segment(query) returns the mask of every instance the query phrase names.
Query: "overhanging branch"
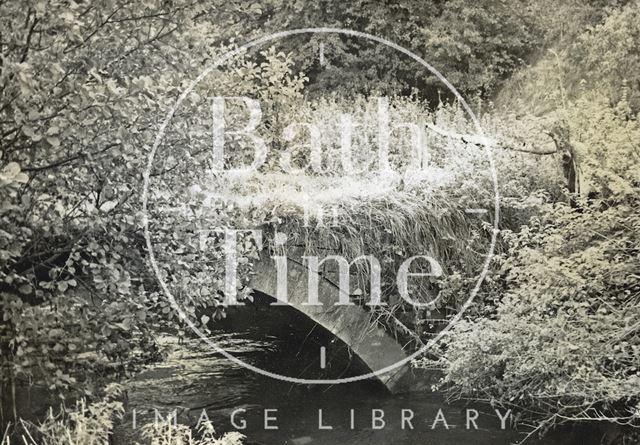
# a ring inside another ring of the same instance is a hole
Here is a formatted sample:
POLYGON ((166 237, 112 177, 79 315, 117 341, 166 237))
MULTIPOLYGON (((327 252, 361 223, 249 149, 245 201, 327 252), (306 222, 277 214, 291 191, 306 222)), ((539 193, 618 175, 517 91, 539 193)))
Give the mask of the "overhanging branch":
MULTIPOLYGON (((526 144, 524 143, 520 146, 513 144, 509 144, 482 136, 456 133, 445 130, 431 123, 427 123, 426 126, 433 131, 442 136, 459 140, 466 144, 471 144, 480 147, 489 146, 489 147, 537 155, 550 155, 558 153, 558 148, 546 150, 533 150, 526 148, 526 144)), ((552 134, 546 132, 545 133, 554 139, 552 134)))

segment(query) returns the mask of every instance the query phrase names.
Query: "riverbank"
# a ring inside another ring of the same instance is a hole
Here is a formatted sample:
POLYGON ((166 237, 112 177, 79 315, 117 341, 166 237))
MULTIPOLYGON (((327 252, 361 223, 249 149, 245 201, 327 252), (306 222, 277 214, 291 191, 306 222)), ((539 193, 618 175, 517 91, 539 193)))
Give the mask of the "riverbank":
MULTIPOLYGON (((124 421, 115 433, 116 443, 126 445, 139 435, 141 425, 176 414, 179 422, 195 427, 205 420, 210 420, 219 432, 239 431, 248 437, 248 443, 265 444, 387 444, 392 443, 423 444, 509 444, 522 439, 524 434, 513 429, 507 411, 480 405, 447 404, 442 394, 422 392, 391 396, 375 383, 359 382, 326 387, 301 386, 266 378, 230 362, 197 340, 179 341, 176 337, 164 336, 160 341, 169 351, 166 360, 145 370, 127 385, 128 401, 124 421)), ((223 347, 253 364, 259 364, 270 356, 272 361, 286 360, 279 348, 284 345, 275 338, 266 338, 261 341, 244 338, 239 334, 221 334, 214 339, 223 347)), ((531 444, 550 445, 572 443, 565 437, 547 437, 540 441, 530 440, 531 444)))

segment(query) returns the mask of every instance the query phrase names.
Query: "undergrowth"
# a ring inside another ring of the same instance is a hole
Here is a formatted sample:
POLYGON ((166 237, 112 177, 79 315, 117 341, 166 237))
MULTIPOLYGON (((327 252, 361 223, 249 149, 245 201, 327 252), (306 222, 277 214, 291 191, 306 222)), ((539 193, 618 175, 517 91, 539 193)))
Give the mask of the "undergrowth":
MULTIPOLYGON (((122 418, 125 411, 122 400, 124 388, 117 384, 111 384, 106 387, 103 399, 92 403, 83 398, 78 399, 73 406, 61 406, 57 412, 50 408, 45 418, 37 423, 18 418, 14 425, 9 424, 4 432, 0 445, 104 445, 111 444, 114 428, 122 418)), ((141 435, 143 442, 135 445, 241 445, 245 436, 237 432, 230 432, 218 437, 212 424, 208 421, 199 424, 196 433, 188 426, 177 423, 171 418, 167 418, 143 425, 141 435)))

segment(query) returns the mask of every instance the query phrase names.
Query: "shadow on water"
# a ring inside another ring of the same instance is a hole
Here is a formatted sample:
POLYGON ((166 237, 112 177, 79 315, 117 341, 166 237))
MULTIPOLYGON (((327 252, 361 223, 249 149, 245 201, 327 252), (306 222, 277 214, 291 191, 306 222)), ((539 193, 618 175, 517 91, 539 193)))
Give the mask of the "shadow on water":
MULTIPOLYGON (((160 339, 168 351, 167 359, 138 375, 129 385, 128 410, 123 430, 117 439, 120 443, 130 443, 142 424, 153 421, 156 414, 166 417, 175 410, 180 422, 194 426, 205 416, 213 422, 218 432, 239 430, 249 438, 247 443, 304 445, 309 444, 441 444, 445 445, 506 444, 517 442, 524 436, 516 431, 501 431, 499 416, 488 406, 448 406, 440 394, 423 391, 391 396, 378 381, 362 381, 337 385, 301 385, 278 380, 250 371, 211 349, 199 339, 180 340, 168 335, 160 339), (472 423, 466 428, 466 408, 478 410, 477 431, 472 423), (372 429, 372 416, 380 418, 375 424, 381 429, 372 429), (320 427, 320 410, 324 429, 320 427), (440 409, 442 418, 436 421, 440 409)), ((264 299, 258 295, 256 303, 230 312, 228 318, 216 324, 212 340, 238 358, 260 368, 290 376, 306 378, 336 378, 368 372, 357 358, 349 354, 349 349, 325 330, 292 308, 279 307, 277 312, 270 311, 264 299), (320 365, 319 349, 326 347, 326 364, 323 370, 320 365)), ((548 438, 541 442, 533 441, 527 443, 554 445, 561 441, 548 438)), ((567 445, 572 442, 563 439, 562 444, 567 445)))

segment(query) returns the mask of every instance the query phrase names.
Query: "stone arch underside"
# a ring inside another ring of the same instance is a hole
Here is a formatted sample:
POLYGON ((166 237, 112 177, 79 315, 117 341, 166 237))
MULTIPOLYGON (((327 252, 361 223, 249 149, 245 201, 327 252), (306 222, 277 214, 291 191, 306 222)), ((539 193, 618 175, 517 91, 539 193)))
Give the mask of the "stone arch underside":
MULTIPOLYGON (((349 306, 334 306, 339 298, 340 290, 333 282, 320 274, 318 296, 322 306, 305 305, 308 294, 308 274, 311 273, 307 267, 294 260, 288 259, 287 286, 288 304, 304 314, 330 332, 346 344, 373 372, 393 365, 408 356, 399 343, 377 323, 371 319, 371 314, 359 305, 349 306)), ((251 288, 275 298, 277 294, 277 272, 275 260, 263 254, 254 266, 254 272, 248 284, 251 288)), ((390 392, 395 393, 405 390, 406 379, 404 378, 411 364, 406 363, 376 377, 386 386, 390 392)))

